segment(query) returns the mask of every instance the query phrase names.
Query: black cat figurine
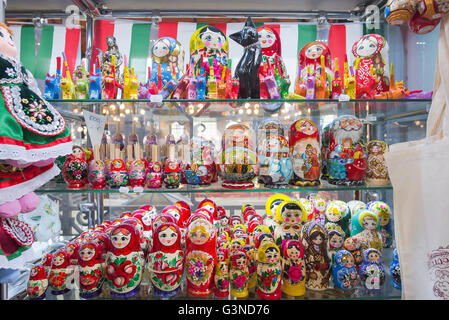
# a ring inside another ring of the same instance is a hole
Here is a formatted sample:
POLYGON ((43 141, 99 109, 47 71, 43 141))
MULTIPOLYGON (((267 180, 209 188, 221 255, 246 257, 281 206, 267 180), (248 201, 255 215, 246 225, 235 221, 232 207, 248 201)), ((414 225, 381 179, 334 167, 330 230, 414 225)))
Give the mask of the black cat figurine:
POLYGON ((260 99, 259 69, 262 58, 262 51, 260 43, 258 40, 258 34, 257 29, 252 20, 249 16, 246 21, 245 25, 241 31, 230 35, 229 37, 244 47, 244 53, 236 68, 235 75, 239 80, 239 92, 238 99, 260 99))

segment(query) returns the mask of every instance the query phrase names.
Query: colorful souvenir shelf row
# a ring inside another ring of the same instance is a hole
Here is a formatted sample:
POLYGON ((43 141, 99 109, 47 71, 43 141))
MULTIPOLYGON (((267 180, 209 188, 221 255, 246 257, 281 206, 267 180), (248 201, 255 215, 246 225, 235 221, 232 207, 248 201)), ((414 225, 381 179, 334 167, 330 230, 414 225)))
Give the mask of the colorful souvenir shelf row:
POLYGON ((231 189, 222 187, 221 182, 215 183, 208 186, 196 186, 181 184, 179 188, 174 189, 162 188, 153 189, 145 188, 142 190, 133 191, 132 187, 127 187, 127 189, 114 189, 110 188, 100 189, 93 189, 89 186, 79 189, 69 189, 65 183, 59 183, 59 184, 51 182, 36 190, 36 192, 41 193, 118 193, 182 193, 186 194, 203 193, 214 193, 218 194, 235 193, 257 193, 261 192, 265 193, 288 192, 297 192, 342 191, 369 191, 392 190, 392 186, 390 184, 383 186, 370 186, 366 185, 362 186, 342 186, 332 185, 324 181, 323 180, 321 186, 308 186, 304 187, 287 185, 285 188, 276 189, 263 187, 264 186, 256 182, 254 183, 254 188, 240 189, 231 189))

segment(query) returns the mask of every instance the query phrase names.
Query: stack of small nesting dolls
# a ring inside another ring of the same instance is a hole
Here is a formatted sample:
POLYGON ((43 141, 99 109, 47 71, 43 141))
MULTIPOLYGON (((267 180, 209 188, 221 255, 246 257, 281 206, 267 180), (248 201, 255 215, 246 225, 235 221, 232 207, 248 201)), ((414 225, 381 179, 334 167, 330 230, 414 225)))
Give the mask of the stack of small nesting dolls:
MULTIPOLYGON (((166 207, 159 214, 153 206, 147 205, 133 212, 126 212, 116 219, 91 228, 53 253, 45 255, 41 262, 31 270, 27 291, 30 299, 44 299, 48 286, 53 295, 63 294, 74 288, 71 283, 77 273, 80 298, 91 299, 101 294, 115 298, 129 298, 139 294, 143 277, 151 284, 153 296, 166 299, 179 294, 185 278, 187 294, 196 297, 214 296, 218 298, 245 298, 254 290, 260 299, 279 299, 282 295, 303 296, 307 290, 324 291, 332 286, 342 290, 352 290, 361 283, 369 293, 379 293, 385 281, 386 272, 382 263, 382 249, 391 247, 393 242, 391 213, 387 204, 376 200, 367 204, 360 201, 345 202, 338 200, 327 201, 317 194, 311 194, 306 198, 292 199, 283 194, 274 194, 266 201, 266 218, 259 214, 251 204, 242 205, 241 212, 229 216, 224 208, 208 198, 200 202, 194 212, 186 202, 180 201, 166 207)), ((396 250, 390 269, 395 287, 400 289, 400 271, 396 250)))

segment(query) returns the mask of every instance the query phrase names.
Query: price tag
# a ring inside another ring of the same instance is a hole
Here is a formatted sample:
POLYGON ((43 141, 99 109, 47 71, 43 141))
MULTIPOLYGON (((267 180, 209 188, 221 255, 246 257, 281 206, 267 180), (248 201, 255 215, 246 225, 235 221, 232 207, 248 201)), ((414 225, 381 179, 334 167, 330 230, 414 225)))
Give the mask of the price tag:
POLYGON ((133 188, 133 192, 136 193, 141 193, 145 190, 144 189, 143 187, 137 187, 137 186, 133 188))
POLYGON ((163 96, 158 94, 159 95, 151 95, 150 97, 150 101, 156 103, 162 103, 163 101, 163 96))
POLYGON ((350 96, 345 94, 341 94, 339 97, 339 101, 342 102, 350 101, 350 96))
POLYGON ((129 188, 125 186, 124 188, 123 186, 119 188, 119 192, 122 193, 129 193, 129 188))
POLYGON ((100 145, 104 130, 106 121, 106 117, 101 115, 90 112, 86 110, 83 110, 83 114, 86 124, 88 131, 89 136, 91 140, 93 146, 98 145, 100 145))
POLYGON ((366 121, 373 122, 377 121, 377 117, 373 115, 367 115, 366 117, 366 121))

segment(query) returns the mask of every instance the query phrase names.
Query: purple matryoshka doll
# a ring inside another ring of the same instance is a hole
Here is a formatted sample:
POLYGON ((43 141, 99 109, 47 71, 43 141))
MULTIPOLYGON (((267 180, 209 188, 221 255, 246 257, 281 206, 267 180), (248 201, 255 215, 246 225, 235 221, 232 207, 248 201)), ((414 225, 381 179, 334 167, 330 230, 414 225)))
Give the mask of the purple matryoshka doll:
POLYGON ((42 265, 35 265, 31 270, 29 279, 27 283, 27 291, 28 297, 32 300, 41 300, 45 298, 46 292, 48 285, 47 273, 45 271, 45 267, 42 265))
POLYGON ((98 296, 102 291, 102 287, 104 280, 105 266, 102 247, 97 243, 93 241, 81 245, 79 250, 80 282, 80 297, 87 299, 98 296))
POLYGON ((368 292, 373 293, 378 293, 380 292, 385 281, 385 269, 382 264, 382 255, 378 250, 371 248, 365 250, 363 254, 364 258, 364 262, 360 265, 360 273, 361 281, 364 286, 368 292))
POLYGON ((302 118, 291 125, 289 138, 290 152, 293 168, 293 176, 290 181, 290 184, 302 186, 315 186, 320 184, 321 160, 321 154, 319 135, 319 131, 315 123, 308 119, 302 118))
POLYGON ((367 165, 366 154, 362 139, 363 131, 363 126, 361 121, 357 118, 351 115, 344 115, 337 118, 332 122, 330 132, 330 140, 328 150, 328 163, 329 183, 339 185, 363 185, 366 173, 367 165))

